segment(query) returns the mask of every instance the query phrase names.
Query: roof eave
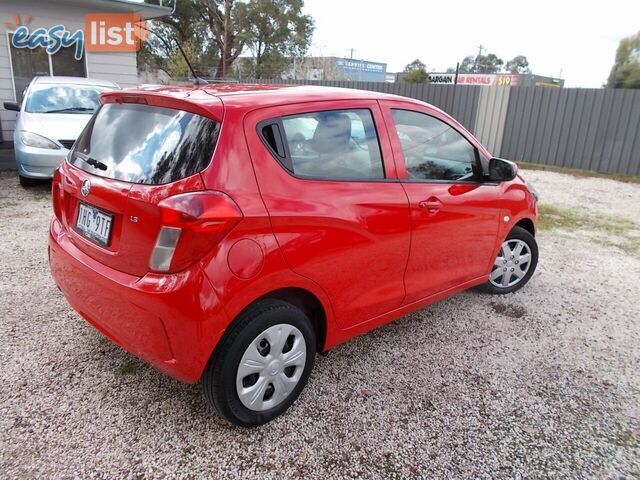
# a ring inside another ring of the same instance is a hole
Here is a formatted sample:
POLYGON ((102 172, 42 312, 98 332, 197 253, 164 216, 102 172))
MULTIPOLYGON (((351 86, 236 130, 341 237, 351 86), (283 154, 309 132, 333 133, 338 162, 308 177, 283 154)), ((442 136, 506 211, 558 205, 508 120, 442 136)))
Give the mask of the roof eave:
POLYGON ((102 9, 117 12, 126 12, 137 13, 144 19, 151 19, 169 15, 173 12, 173 8, 168 6, 163 6, 129 0, 85 0, 81 3, 84 5, 94 5, 102 9))

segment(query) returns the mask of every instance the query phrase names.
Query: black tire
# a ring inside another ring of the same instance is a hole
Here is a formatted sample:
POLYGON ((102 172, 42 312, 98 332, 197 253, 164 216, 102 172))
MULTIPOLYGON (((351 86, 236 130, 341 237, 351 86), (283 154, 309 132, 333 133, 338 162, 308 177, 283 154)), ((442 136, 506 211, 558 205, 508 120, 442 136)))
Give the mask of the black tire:
POLYGON ((207 401, 223 418, 236 425, 247 427, 259 426, 274 419, 285 412, 296 399, 306 384, 314 364, 316 347, 316 336, 311 323, 307 317, 301 310, 290 304, 283 301, 267 299, 258 302, 250 307, 237 318, 229 328, 214 352, 201 379, 202 390, 207 401), (302 374, 294 388, 282 402, 267 410, 259 411, 248 409, 239 398, 236 387, 236 376, 240 362, 249 346, 268 328, 281 324, 292 325, 302 333, 306 347, 306 360, 302 374))
POLYGON ((27 188, 35 186, 41 183, 40 182, 39 180, 19 175, 19 182, 21 186, 27 188))
POLYGON ((506 287, 500 287, 495 285, 489 280, 478 288, 485 293, 496 294, 506 294, 514 292, 520 289, 526 285, 534 273, 537 266, 538 258, 538 247, 534 236, 528 231, 523 228, 515 226, 507 236, 505 241, 512 240, 520 240, 526 243, 530 251, 530 265, 525 275, 521 278, 519 282, 514 285, 506 287))

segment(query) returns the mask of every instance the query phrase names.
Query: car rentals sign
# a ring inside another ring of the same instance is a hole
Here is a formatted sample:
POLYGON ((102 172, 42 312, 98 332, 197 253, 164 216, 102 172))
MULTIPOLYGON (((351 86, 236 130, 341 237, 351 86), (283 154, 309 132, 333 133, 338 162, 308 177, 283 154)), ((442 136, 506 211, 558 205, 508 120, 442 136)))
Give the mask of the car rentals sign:
MULTIPOLYGON (((520 86, 520 76, 515 74, 458 74, 458 84, 467 85, 505 86, 520 86)), ((455 84, 455 73, 435 73, 433 74, 429 74, 429 82, 435 84, 455 84)))

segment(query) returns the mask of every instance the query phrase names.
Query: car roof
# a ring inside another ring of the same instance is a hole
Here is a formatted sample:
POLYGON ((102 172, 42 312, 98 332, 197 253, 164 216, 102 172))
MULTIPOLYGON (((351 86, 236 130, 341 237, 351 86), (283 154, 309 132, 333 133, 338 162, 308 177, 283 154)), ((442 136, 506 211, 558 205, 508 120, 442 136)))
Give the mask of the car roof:
POLYGON ((352 100, 375 99, 399 99, 415 103, 425 104, 417 100, 379 92, 354 89, 304 85, 221 83, 212 83, 214 84, 183 86, 148 85, 125 89, 123 93, 166 96, 175 98, 205 106, 210 103, 212 96, 220 99, 227 108, 229 106, 252 109, 287 104, 318 101, 352 100))
POLYGON ((111 81, 92 78, 64 76, 36 76, 33 81, 34 84, 57 84, 78 85, 82 85, 103 86, 120 88, 116 83, 111 81))

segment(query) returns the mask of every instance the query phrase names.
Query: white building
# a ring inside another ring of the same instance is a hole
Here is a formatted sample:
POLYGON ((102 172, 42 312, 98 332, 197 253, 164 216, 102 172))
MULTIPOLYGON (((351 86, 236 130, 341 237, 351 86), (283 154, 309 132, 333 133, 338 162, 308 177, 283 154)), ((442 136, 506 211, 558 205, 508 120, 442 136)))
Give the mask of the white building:
MULTIPOLYGON (((60 75, 83 76, 114 81, 123 87, 133 86, 139 83, 135 52, 84 52, 82 59, 78 61, 74 57, 75 47, 63 48, 54 55, 49 55, 42 46, 33 49, 25 48, 15 48, 11 43, 11 36, 16 22, 15 15, 19 16, 21 22, 32 30, 41 27, 48 29, 57 25, 63 25, 68 31, 85 30, 85 15, 93 13, 137 13, 143 18, 148 19, 170 14, 171 8, 163 5, 162 0, 156 1, 159 5, 148 4, 133 0, 1 0, 0 7, 0 105, 5 101, 21 101, 23 90, 35 75, 60 75)), ((5 146, 12 141, 16 113, 0 108, 0 140, 5 146)))

